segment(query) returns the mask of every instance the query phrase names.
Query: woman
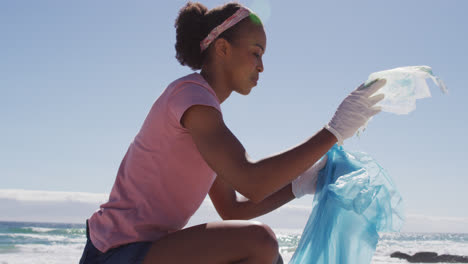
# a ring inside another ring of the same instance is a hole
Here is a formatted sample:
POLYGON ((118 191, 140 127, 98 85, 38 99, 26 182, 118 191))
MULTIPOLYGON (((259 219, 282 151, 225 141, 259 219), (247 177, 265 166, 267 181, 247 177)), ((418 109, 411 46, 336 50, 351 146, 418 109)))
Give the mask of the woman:
POLYGON ((175 25, 177 31, 176 56, 180 63, 200 71, 181 78, 171 83, 153 105, 141 129, 130 146, 122 162, 108 201, 88 219, 88 240, 80 263, 275 263, 279 261, 278 244, 272 230, 264 224, 247 220, 267 213, 300 196, 314 192, 318 172, 326 163, 325 159, 319 160, 334 144, 352 136, 369 118, 379 112, 373 106, 382 96, 369 97, 386 82, 378 81, 366 86, 361 86, 347 97, 339 107, 328 125, 302 144, 283 153, 255 162, 249 160, 244 148, 224 123, 220 105, 234 92, 246 95, 256 86, 260 73, 264 71, 262 57, 266 48, 266 35, 260 20, 248 9, 237 3, 229 3, 211 10, 199 3, 189 3, 181 9, 175 25), (182 229, 203 201, 208 193, 217 211, 224 221, 209 223, 182 229), (235 191, 241 193, 247 199, 237 199, 235 191))

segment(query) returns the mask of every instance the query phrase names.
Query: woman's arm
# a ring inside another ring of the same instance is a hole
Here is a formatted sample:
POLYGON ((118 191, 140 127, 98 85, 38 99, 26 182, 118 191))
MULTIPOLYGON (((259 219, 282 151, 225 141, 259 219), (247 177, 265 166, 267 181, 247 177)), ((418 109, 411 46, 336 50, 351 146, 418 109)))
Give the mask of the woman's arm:
POLYGON ((234 219, 245 220, 251 219, 268 213, 280 207, 295 198, 295 197, 291 189, 291 184, 287 185, 278 191, 269 196, 260 202, 256 203, 242 197, 237 197, 235 190, 230 185, 224 181, 222 177, 217 177, 210 190, 209 194, 215 208, 223 220, 230 220, 234 219))
POLYGON ((206 106, 196 105, 189 108, 184 114, 181 120, 181 125, 188 129, 200 153, 210 167, 228 184, 252 202, 258 203, 287 185, 310 167, 326 153, 337 141, 336 137, 324 128, 305 142, 287 151, 256 162, 248 160, 243 146, 225 125, 221 115, 216 109, 206 106))

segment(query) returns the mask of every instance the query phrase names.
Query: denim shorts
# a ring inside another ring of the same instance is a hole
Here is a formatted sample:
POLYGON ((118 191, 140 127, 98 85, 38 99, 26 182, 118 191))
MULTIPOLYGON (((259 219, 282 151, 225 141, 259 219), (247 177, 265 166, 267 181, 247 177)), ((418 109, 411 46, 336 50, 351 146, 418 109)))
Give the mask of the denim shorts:
POLYGON ((86 225, 87 241, 81 258, 79 263, 82 264, 124 264, 139 264, 143 263, 144 258, 152 244, 151 242, 137 242, 128 244, 115 248, 109 250, 103 253, 96 248, 92 243, 90 239, 88 223, 87 221, 86 225))

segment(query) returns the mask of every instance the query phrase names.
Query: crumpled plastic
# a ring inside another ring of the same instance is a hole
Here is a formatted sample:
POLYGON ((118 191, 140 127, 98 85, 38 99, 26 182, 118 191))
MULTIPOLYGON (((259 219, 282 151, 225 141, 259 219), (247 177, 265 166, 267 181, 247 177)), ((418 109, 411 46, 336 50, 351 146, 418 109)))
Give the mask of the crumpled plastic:
POLYGON ((384 78, 387 80, 386 85, 379 90, 376 94, 384 93, 385 98, 376 105, 382 107, 382 111, 398 114, 407 114, 416 109, 416 100, 424 98, 431 97, 431 92, 425 79, 432 79, 435 85, 439 87, 443 93, 447 93, 448 90, 444 82, 438 77, 433 74, 431 66, 408 66, 406 67, 401 67, 383 71, 375 72, 370 74, 366 83, 367 84, 378 78, 384 78))
POLYGON ((313 209, 296 250, 290 262, 294 264, 312 263, 317 264, 341 264, 370 263, 378 242, 379 237, 378 232, 384 232, 399 231, 404 221, 403 206, 402 199, 389 175, 374 159, 367 154, 358 152, 349 152, 336 145, 327 154, 328 158, 326 166, 319 173, 316 192, 313 203, 313 209))

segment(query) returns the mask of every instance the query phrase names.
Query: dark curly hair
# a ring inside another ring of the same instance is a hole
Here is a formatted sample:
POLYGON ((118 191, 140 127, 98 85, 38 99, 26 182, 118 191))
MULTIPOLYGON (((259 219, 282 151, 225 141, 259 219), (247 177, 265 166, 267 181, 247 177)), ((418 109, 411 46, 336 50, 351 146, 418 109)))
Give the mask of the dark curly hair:
MULTIPOLYGON (((242 5, 238 3, 232 2, 216 8, 209 10, 202 4, 198 2, 188 2, 185 6, 180 9, 179 14, 175 22, 176 34, 176 42, 175 46, 177 59, 181 65, 186 65, 195 70, 201 69, 206 55, 206 50, 201 53, 200 43, 215 27, 219 25, 236 12, 242 5)), ((239 25, 237 24, 222 33, 218 38, 223 38, 231 42, 235 37, 239 25)))

